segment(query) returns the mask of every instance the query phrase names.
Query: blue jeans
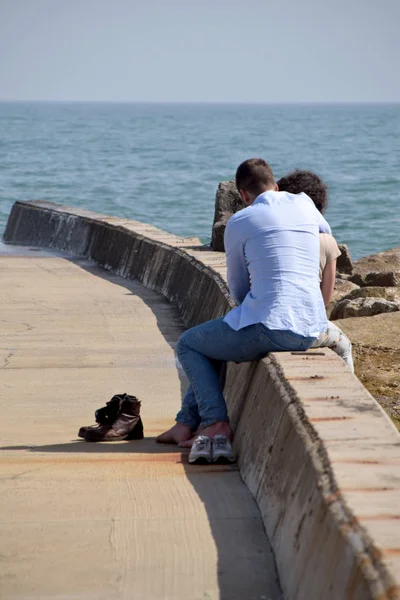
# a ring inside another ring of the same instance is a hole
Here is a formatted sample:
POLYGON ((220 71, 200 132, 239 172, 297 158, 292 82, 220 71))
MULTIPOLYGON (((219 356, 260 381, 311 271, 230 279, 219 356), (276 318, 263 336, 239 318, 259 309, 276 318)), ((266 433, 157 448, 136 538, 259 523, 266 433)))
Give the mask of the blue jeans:
POLYGON ((221 389, 219 378, 215 365, 215 361, 247 362, 263 358, 268 352, 285 351, 303 351, 311 347, 316 338, 306 337, 287 331, 268 330, 263 324, 255 324, 236 331, 226 324, 222 317, 187 330, 178 341, 176 350, 178 358, 185 372, 190 384, 182 403, 182 409, 177 413, 176 421, 186 425, 195 431, 199 426, 206 427, 218 422, 229 422, 226 405, 221 389))

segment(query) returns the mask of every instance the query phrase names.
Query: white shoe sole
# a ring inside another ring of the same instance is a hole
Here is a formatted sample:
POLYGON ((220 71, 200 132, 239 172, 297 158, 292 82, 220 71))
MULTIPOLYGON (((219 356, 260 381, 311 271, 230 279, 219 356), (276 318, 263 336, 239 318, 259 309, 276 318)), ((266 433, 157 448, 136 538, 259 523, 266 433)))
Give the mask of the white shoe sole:
POLYGON ((213 457, 212 462, 215 464, 231 464, 237 461, 233 455, 227 455, 229 456, 223 455, 219 455, 221 456, 213 457))
POLYGON ((212 463, 212 459, 210 455, 204 456, 206 455, 195 456, 191 456, 189 455, 188 463, 193 464, 210 464, 212 463))

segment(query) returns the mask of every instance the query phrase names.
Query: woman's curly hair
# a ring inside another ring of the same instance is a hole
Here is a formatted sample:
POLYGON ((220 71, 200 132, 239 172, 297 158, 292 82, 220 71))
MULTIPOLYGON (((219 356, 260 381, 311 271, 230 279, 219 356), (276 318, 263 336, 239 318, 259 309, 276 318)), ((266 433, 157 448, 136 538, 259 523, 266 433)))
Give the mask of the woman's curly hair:
POLYGON ((304 170, 296 170, 281 178, 277 183, 278 187, 280 191, 285 191, 293 194, 297 194, 303 192, 307 194, 313 201, 317 209, 322 213, 325 211, 328 200, 327 186, 323 182, 318 175, 310 171, 304 170))

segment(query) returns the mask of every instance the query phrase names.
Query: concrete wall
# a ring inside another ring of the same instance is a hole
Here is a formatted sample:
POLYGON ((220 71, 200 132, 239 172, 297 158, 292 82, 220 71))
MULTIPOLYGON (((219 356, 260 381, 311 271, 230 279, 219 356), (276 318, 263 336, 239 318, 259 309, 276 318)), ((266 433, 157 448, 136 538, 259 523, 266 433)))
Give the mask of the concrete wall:
MULTIPOLYGON (((258 503, 266 529, 274 550, 282 587, 288 600, 377 600, 400 598, 400 436, 384 412, 356 378, 350 374, 340 359, 328 349, 303 353, 276 353, 257 363, 229 366, 225 392, 233 427, 241 474, 258 503)), ((34 245, 56 249, 87 258, 120 275, 137 280, 160 293, 178 306, 187 327, 225 314, 232 304, 225 281, 225 255, 200 247, 193 247, 190 241, 166 233, 146 224, 100 215, 43 202, 15 203, 3 238, 6 243, 34 245)))

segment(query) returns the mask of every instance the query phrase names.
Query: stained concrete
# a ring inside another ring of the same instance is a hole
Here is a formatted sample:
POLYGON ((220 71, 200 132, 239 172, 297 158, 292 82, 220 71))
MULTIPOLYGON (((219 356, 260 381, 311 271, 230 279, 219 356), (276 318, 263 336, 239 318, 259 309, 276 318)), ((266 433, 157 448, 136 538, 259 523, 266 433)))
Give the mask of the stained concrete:
POLYGON ((183 327, 174 308, 162 297, 140 285, 103 271, 89 263, 27 249, 0 255, 0 378, 1 432, 0 465, 1 490, 0 501, 1 526, 0 597, 5 600, 73 599, 114 600, 281 599, 272 555, 258 508, 234 466, 189 466, 186 453, 174 447, 155 445, 154 436, 170 425, 186 385, 175 366, 174 345, 183 327), (76 437, 79 426, 93 422, 92 413, 115 393, 133 393, 141 399, 146 439, 141 441, 92 444, 81 441, 76 437))

